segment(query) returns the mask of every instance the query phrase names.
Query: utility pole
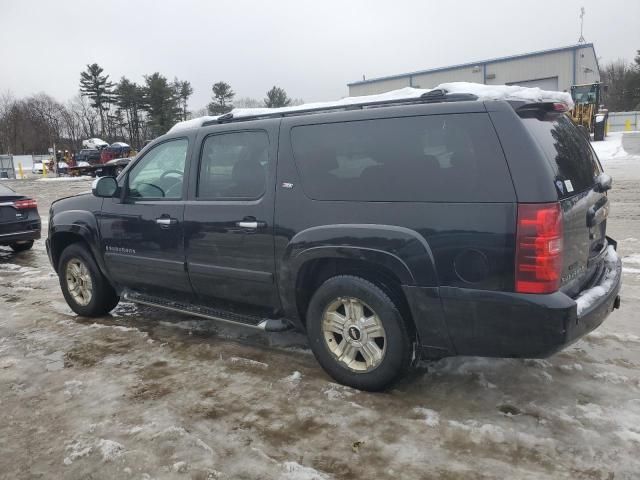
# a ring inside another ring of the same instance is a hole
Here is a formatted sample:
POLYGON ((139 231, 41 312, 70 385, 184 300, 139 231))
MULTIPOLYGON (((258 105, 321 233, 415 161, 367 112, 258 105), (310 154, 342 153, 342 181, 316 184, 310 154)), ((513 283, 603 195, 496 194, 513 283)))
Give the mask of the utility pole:
POLYGON ((583 24, 585 12, 585 8, 581 6, 580 23, 580 36, 578 42, 580 44, 582 43, 586 43, 585 39, 583 35, 583 24))

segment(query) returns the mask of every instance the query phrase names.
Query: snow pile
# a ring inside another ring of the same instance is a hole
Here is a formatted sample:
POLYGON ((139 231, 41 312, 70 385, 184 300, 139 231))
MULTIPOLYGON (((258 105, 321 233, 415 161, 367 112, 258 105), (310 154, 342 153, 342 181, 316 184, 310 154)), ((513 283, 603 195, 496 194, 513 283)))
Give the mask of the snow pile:
POLYGON ((110 440, 100 439, 96 445, 100 451, 102 458, 103 462, 108 462, 112 461, 121 456, 124 450, 124 446, 117 442, 110 440))
POLYGON ((439 413, 431 409, 422 407, 414 407, 413 412, 424 417, 423 421, 426 425, 430 427, 434 427, 438 426, 440 422, 440 418, 439 413))
POLYGON ((619 260, 619 258, 613 246, 608 246, 605 258, 605 268, 607 268, 607 272, 602 282, 598 285, 584 291, 580 295, 576 300, 577 306, 577 314, 580 315, 602 297, 606 295, 610 291, 613 286, 617 276, 617 267, 619 260))
POLYGON ((283 479, 300 480, 326 480, 328 477, 324 474, 312 468, 301 465, 294 461, 284 462, 283 467, 284 474, 282 477, 283 479))
POLYGON ((603 141, 591 142, 591 144, 597 155, 600 160, 620 159, 630 157, 630 156, 624 149, 622 145, 623 132, 615 132, 607 134, 603 141))
POLYGON ((44 177, 37 180, 40 181, 51 182, 70 181, 75 181, 92 180, 92 177, 88 176, 68 176, 64 177, 44 177))
POLYGON ((533 88, 529 87, 502 85, 489 85, 465 82, 452 82, 438 85, 435 89, 442 89, 446 90, 450 93, 470 93, 478 96, 478 100, 519 100, 533 103, 542 102, 556 102, 565 103, 569 108, 573 108, 573 101, 570 94, 566 92, 546 91, 536 87, 533 88))
MULTIPOLYGON (((520 100, 530 102, 562 102, 573 108, 573 102, 569 93, 563 92, 546 91, 539 88, 501 85, 488 85, 465 82, 453 82, 438 85, 434 90, 445 90, 449 93, 467 93, 476 95, 479 100, 520 100)), ((336 101, 317 102, 288 107, 276 108, 243 108, 235 109, 231 112, 235 118, 248 116, 301 111, 302 110, 354 105, 366 103, 417 98, 432 90, 408 87, 379 94, 350 97, 346 97, 336 101)), ((168 131, 170 132, 200 127, 204 122, 216 120, 219 116, 204 116, 177 123, 168 131)))

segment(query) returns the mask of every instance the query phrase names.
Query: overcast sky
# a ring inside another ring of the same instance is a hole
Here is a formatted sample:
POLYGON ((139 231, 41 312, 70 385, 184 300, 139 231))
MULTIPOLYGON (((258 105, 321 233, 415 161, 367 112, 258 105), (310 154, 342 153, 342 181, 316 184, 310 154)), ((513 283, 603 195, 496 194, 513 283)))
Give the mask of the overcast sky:
POLYGON ((45 91, 63 102, 77 94, 80 72, 89 63, 98 62, 115 82, 123 76, 140 83, 145 75, 157 71, 169 78, 189 80, 195 89, 189 108, 200 109, 210 100, 212 83, 223 80, 231 84, 238 97, 262 98, 273 84, 285 88, 289 96, 311 101, 336 99, 347 95, 346 83, 361 79, 363 74, 369 78, 570 45, 579 40, 579 7, 585 6, 584 38, 593 43, 602 63, 621 58, 631 61, 640 45, 640 0, 540 0, 525 2, 510 0, 364 1, 302 0, 282 1, 110 0, 99 2, 83 0, 0 0, 0 93, 9 90, 18 97, 45 91))

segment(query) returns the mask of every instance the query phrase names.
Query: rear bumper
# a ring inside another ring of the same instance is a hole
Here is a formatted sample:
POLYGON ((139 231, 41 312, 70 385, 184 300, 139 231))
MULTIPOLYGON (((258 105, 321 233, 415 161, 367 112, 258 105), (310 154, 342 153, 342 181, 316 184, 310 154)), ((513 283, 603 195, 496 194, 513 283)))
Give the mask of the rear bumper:
MULTIPOLYGON (((591 295, 592 301, 576 300, 561 292, 545 295, 524 294, 444 287, 439 289, 452 348, 454 354, 503 357, 544 358, 566 347, 599 326, 613 309, 619 306, 619 292, 621 287, 622 267, 620 259, 615 256, 607 265, 595 285, 580 295, 591 295)), ((417 324, 423 320, 416 314, 419 310, 420 296, 415 294, 410 303, 417 324)))

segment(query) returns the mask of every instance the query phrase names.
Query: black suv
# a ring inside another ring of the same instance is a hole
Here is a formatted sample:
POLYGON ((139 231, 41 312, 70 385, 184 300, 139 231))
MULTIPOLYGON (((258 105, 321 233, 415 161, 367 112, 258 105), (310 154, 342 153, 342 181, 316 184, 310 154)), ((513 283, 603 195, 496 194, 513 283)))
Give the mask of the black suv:
POLYGON ((238 118, 228 114, 194 128, 174 131, 149 144, 121 176, 99 178, 91 193, 57 201, 51 207, 47 248, 69 306, 80 315, 96 317, 112 310, 121 299, 269 331, 281 331, 292 327, 306 332, 315 357, 335 380, 361 389, 378 391, 399 378, 415 359, 462 355, 544 358, 597 327, 619 303, 621 268, 613 240, 605 236, 609 203, 606 192, 611 185, 587 139, 566 115, 563 104, 476 100, 474 96, 439 92, 421 98, 238 118))

